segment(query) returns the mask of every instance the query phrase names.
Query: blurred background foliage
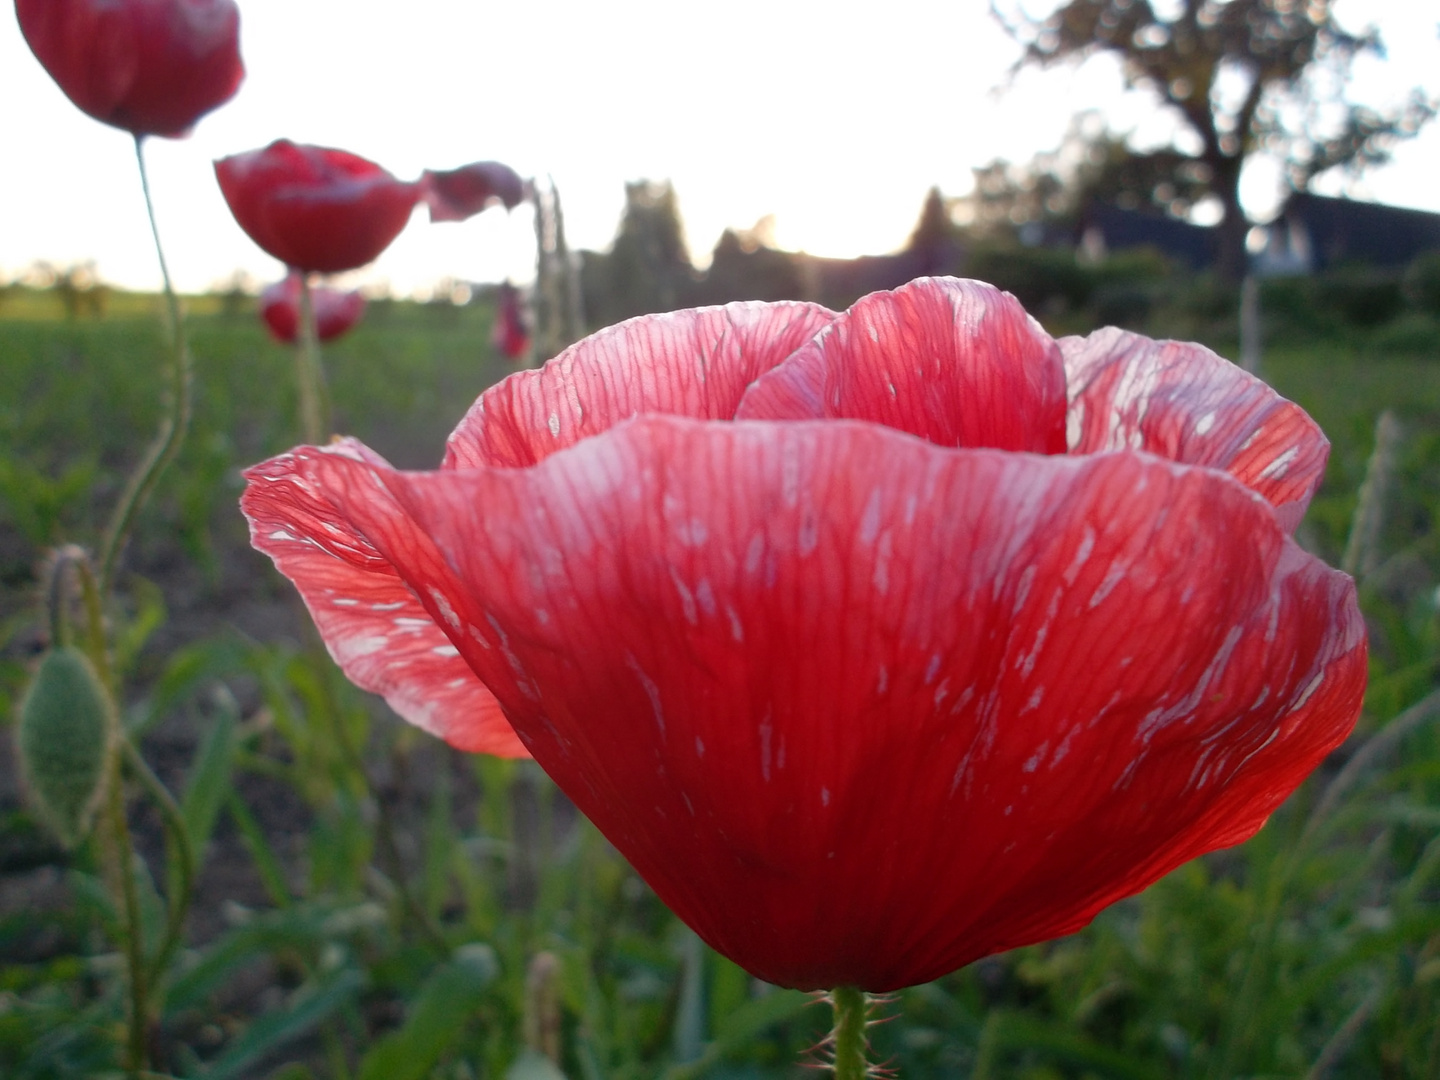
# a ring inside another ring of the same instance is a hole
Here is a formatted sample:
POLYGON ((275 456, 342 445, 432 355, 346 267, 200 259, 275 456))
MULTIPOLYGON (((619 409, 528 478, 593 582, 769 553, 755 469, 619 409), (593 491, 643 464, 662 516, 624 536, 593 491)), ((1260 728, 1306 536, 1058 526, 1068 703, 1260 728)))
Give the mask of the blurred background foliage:
MULTIPOLYGON (((351 688, 325 657, 288 585, 248 545, 236 502, 242 467, 288 447, 298 426, 289 352, 266 339, 249 296, 239 290, 187 299, 198 379, 195 428, 130 546, 115 637, 129 695, 124 719, 158 776, 177 794, 202 862, 183 947, 160 974, 151 1056, 168 1077, 554 1080, 806 1077, 830 1013, 805 995, 763 986, 697 942, 533 765, 461 755, 398 721, 380 702, 351 688)), ((1440 592, 1440 254, 1396 268, 1352 265, 1259 283, 1264 377, 1317 418, 1335 444, 1325 484, 1299 535, 1306 547, 1357 572, 1373 642, 1372 681, 1359 731, 1250 844, 1187 865, 1070 938, 992 958, 878 1006, 874 1056, 909 1078, 1440 1078, 1440 592)), ((1158 336, 1190 337, 1237 356, 1238 287, 1145 247, 1100 256, 1035 241, 1026 225, 1061 222, 1079 203, 1067 196, 1039 214, 973 213, 933 192, 904 251, 866 260, 823 260, 775 249, 765 222, 723 236, 704 272, 693 267, 674 189, 636 182, 612 250, 580 256, 586 319, 592 327, 644 312, 731 299, 805 297, 843 308, 882 275, 960 272, 1010 289, 1057 335, 1115 323, 1158 336)), ((44 640, 33 596, 42 552, 63 539, 93 539, 158 411, 158 301, 101 287, 75 273, 6 288, 0 302, 0 714, 8 717, 44 640)), ((124 983, 111 900, 94 844, 64 852, 29 812, 7 740, 0 740, 0 1075, 23 1079, 119 1075, 124 983)), ((430 468, 472 398, 510 369, 488 346, 494 294, 444 285, 434 303, 374 300, 363 324, 326 352, 337 423, 403 467, 430 468)), ((131 810, 154 950, 174 886, 158 813, 137 801, 131 810)))

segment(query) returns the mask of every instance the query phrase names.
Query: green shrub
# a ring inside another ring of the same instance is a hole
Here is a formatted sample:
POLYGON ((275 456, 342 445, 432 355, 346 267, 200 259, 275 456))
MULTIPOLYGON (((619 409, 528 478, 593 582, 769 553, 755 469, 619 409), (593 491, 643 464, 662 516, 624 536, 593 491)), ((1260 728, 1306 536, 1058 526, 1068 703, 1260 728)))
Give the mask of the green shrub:
POLYGON ((1347 265, 1330 270, 1317 280, 1316 302, 1322 308, 1336 311, 1350 324, 1367 328, 1380 326, 1400 314, 1405 305, 1398 274, 1388 270, 1359 265, 1347 265))
POLYGON ((1440 316, 1440 250, 1421 254, 1409 264, 1402 279, 1402 291, 1407 302, 1416 310, 1440 316))

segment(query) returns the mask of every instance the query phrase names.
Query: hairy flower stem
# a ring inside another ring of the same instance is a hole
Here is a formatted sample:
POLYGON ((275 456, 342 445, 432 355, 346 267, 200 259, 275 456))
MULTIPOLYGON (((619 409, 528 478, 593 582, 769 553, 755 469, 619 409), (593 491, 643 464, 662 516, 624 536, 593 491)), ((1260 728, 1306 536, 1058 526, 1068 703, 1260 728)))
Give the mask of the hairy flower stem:
POLYGON ((138 1076, 148 1068, 148 1040, 149 986, 144 954, 143 928, 134 863, 135 854, 127 822, 120 755, 112 750, 109 770, 107 807, 110 838, 103 846, 111 863, 111 874, 118 879, 115 885, 122 901, 123 921, 122 935, 129 990, 129 1004, 127 1020, 127 1067, 131 1076, 138 1076))
POLYGON ((161 245, 143 152, 143 135, 135 137, 136 155, 142 187, 163 281, 168 316, 171 353, 161 421, 156 436, 129 479, 114 511, 103 541, 99 563, 99 587, 102 596, 108 596, 113 583, 116 562, 138 511, 144 505, 160 476, 178 452, 190 422, 193 369, 181 311, 161 245))
POLYGON ((129 992, 126 1049, 128 1075, 139 1078, 148 1068, 149 989, 151 982, 145 963, 144 938, 134 849, 127 822, 123 779, 122 758, 129 744, 120 726, 118 709, 114 705, 115 685, 104 634, 102 598, 99 586, 82 551, 68 546, 58 552, 52 604, 63 603, 63 577, 73 568, 80 585, 86 624, 86 650, 95 667, 105 694, 111 698, 104 797, 105 825, 110 835, 100 837, 100 848, 109 886, 119 899, 123 917, 121 933, 129 992))
POLYGON ((865 1080, 869 1072, 865 1032, 868 1003, 865 993, 852 987, 841 987, 832 991, 830 996, 835 1018, 835 1026, 832 1033, 834 1051, 833 1072, 835 1080, 865 1080))
POLYGON ((328 406, 312 292, 308 273, 301 272, 300 277, 300 295, 299 306, 300 324, 296 358, 303 440, 309 445, 321 445, 329 426, 328 406))

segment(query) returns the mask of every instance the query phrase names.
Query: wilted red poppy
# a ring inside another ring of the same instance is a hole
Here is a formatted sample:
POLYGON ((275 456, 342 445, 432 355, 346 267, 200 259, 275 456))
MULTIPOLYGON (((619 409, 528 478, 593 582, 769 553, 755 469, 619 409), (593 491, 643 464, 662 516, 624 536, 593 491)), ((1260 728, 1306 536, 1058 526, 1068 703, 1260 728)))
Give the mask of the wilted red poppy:
POLYGON ((487 161, 473 163, 456 169, 439 171, 425 170, 420 181, 422 195, 428 206, 432 222, 464 220, 497 203, 511 210, 523 200, 525 195, 524 181, 514 170, 500 162, 487 161))
POLYGON ((232 98, 245 74, 238 47, 239 12, 233 0, 15 0, 18 23, 32 51, 68 97, 85 113, 103 122, 139 135, 184 135, 200 117, 232 98))
POLYGON ((400 181, 376 163, 344 151, 294 143, 281 138, 265 148, 220 159, 214 163, 221 190, 237 222, 262 249, 294 269, 326 273, 354 269, 373 261, 405 227, 420 192, 416 184, 400 181))
POLYGON ((398 472, 355 441, 294 451, 252 468, 243 502, 255 542, 299 587, 336 659, 357 684, 384 694, 402 715, 462 747, 516 755, 525 747, 680 916, 715 948, 764 980, 801 988, 851 985, 877 992, 931 979, 990 953, 1070 932, 1187 859, 1246 839, 1354 725, 1365 679, 1365 636, 1351 581, 1302 551, 1289 535, 1320 479, 1328 444, 1303 411, 1206 349, 1109 330, 1056 343, 1007 295, 977 282, 925 278, 836 314, 811 305, 751 303, 639 318, 584 339, 538 370, 517 373, 485 393, 454 432, 439 472, 398 472))
MULTIPOLYGON (((360 320, 366 307, 366 301, 358 291, 343 291, 322 287, 311 287, 311 298, 314 309, 318 340, 326 342, 342 336, 360 320)), ((260 314, 274 338, 285 343, 294 343, 299 335, 301 282, 298 274, 293 273, 262 291, 260 299, 260 314)))
POLYGON ((493 344, 502 355, 511 360, 523 359, 529 352, 531 337, 521 294, 514 286, 507 282, 498 287, 496 298, 496 313, 491 335, 493 344))

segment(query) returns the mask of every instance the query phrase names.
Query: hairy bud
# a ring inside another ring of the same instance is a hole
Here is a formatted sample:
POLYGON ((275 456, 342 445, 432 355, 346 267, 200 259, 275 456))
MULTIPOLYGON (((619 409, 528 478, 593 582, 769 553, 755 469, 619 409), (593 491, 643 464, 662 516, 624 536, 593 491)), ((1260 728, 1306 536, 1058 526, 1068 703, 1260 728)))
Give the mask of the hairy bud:
POLYGON ((76 647, 63 646, 50 651, 41 662, 21 706, 18 729, 19 754, 28 787, 41 814, 66 846, 74 847, 86 836, 102 793, 112 723, 110 699, 87 657, 76 647))

